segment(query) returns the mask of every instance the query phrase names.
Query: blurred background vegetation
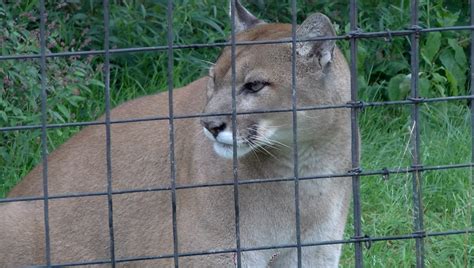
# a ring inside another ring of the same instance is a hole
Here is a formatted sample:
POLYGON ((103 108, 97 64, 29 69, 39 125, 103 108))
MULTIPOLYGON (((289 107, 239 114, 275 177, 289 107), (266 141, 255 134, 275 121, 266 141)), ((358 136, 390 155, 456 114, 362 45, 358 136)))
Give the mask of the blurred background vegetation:
MULTIPOLYGON (((104 110, 103 55, 47 58, 48 124, 95 120, 104 110)), ((359 98, 365 101, 404 100, 410 93, 410 42, 408 36, 360 40, 358 54, 358 72, 359 98)), ((423 97, 437 97, 469 95, 469 77, 468 51, 471 37, 469 31, 445 31, 422 34, 420 42, 420 92, 423 97)), ((448 103, 423 104, 421 110, 422 160, 425 165, 438 165, 471 162, 470 114, 467 101, 453 101, 448 103)), ((410 165, 411 157, 408 145, 411 137, 410 107, 392 106, 365 109, 361 114, 362 163, 365 170, 406 167, 410 165)), ((47 1, 47 53, 102 50, 104 30, 102 2, 93 0, 47 1)), ((385 181, 375 177, 364 177, 362 181, 362 203, 364 232, 373 236, 408 234, 412 232, 411 174, 400 174, 385 181)), ((426 229, 431 232, 472 228, 472 184, 470 170, 455 169, 439 172, 425 172, 424 196, 426 229)), ((166 0, 110 0, 110 48, 118 48, 167 45, 166 0)), ((21 60, 0 60, 0 127, 35 125, 40 123, 40 80, 38 59, 21 60)), ((111 60, 111 97, 114 106, 132 98, 161 91, 167 88, 167 55, 162 51, 113 54, 111 60)), ((230 31, 226 0, 174 0, 173 32, 175 44, 211 43, 225 41, 230 31)), ((0 43, 1 55, 27 55, 39 53, 39 12, 37 0, 2 0, 0 4, 0 43)), ((40 160, 40 130, 0 132, 0 199, 40 160)), ((358 12, 359 28, 366 32, 407 29, 410 25, 409 0, 378 1, 374 0, 359 0, 358 12)), ((473 264, 474 249, 472 236, 466 235, 426 238, 427 261, 428 267, 467 267, 473 264)), ((427 28, 469 24, 469 1, 420 0, 420 26, 427 28)), ((180 87, 206 74, 208 68, 218 55, 220 48, 178 49, 174 51, 174 87, 180 87)), ((370 267, 414 267, 414 240, 376 242, 370 250, 364 251, 365 263, 370 267)), ((331 17, 339 35, 349 32, 349 0, 298 0, 298 22, 313 12, 322 12, 331 17)), ((242 2, 253 12, 268 22, 291 22, 291 0, 249 0, 242 2)), ((77 131, 77 127, 48 129, 48 144, 51 151, 77 131)), ((353 267, 352 245, 345 245, 341 267, 353 267)), ((348 41, 339 41, 339 45, 348 56, 348 41)), ((353 229, 348 225, 346 237, 350 237, 353 229)))

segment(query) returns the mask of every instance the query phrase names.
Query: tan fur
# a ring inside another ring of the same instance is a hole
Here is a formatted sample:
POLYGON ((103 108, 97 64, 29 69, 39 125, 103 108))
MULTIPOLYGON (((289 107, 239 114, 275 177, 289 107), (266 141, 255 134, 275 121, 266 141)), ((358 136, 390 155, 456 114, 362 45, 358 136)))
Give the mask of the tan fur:
MULTIPOLYGON (((168 120, 111 125, 113 191, 140 189, 170 188, 170 173, 168 120)), ((90 197, 50 199, 49 206, 52 263, 103 260, 110 258, 107 201, 107 195, 90 197)), ((171 195, 170 191, 151 191, 143 193, 122 193, 113 196, 113 212, 116 258, 165 255, 173 254, 171 195)), ((177 228, 180 253, 235 248, 235 218, 233 185, 208 188, 183 189, 177 190, 177 228)), ((296 243, 294 181, 239 185, 241 246, 246 248, 264 246, 296 243)), ((345 172, 350 169, 350 122, 348 110, 339 109, 298 112, 299 177, 345 172)), ((51 154, 48 159, 49 195, 62 195, 70 193, 106 192, 105 126, 88 126, 51 154)), ((242 46, 237 49, 237 68, 236 89, 240 89, 250 74, 271 82, 270 86, 255 94, 237 94, 237 111, 246 111, 277 108, 291 108, 291 44, 242 46)), ((318 242, 342 238, 350 197, 350 180, 345 178, 334 179, 304 180, 300 182, 301 239, 302 243, 318 242)), ((42 201, 0 204, 0 267, 13 267, 44 264, 44 225, 42 201)), ((213 149, 213 142, 204 136, 199 119, 175 119, 176 185, 184 185, 229 182, 233 180, 232 161, 218 156, 213 149)), ((288 146, 267 146, 239 158, 238 179, 292 178, 293 174, 292 127, 292 112, 282 113, 239 115, 237 119, 238 136, 245 135, 247 126, 266 120, 277 128, 273 139, 288 146)), ((297 70, 298 106, 343 103, 349 101, 349 71, 341 52, 335 47, 332 60, 327 66, 321 66, 313 59, 299 57, 297 70)), ((174 91, 174 106, 176 115, 206 112, 229 112, 231 105, 230 49, 226 48, 215 65, 213 78, 203 78, 174 91)), ((112 110, 112 120, 168 115, 167 92, 130 101, 112 110)), ((245 252, 241 255, 243 267, 294 267, 296 263, 296 248, 245 252)), ((303 248, 303 267, 336 267, 340 253, 340 245, 303 248)), ((291 36, 291 26, 280 24, 259 24, 238 34, 238 40, 263 40, 287 38, 291 36)), ((234 267, 234 253, 180 258, 180 267, 234 267)), ((42 169, 39 165, 10 193, 10 197, 42 195, 42 169)), ((128 267, 173 267, 173 258, 160 260, 124 263, 128 267)), ((226 121, 231 130, 230 116, 202 119, 226 121)))

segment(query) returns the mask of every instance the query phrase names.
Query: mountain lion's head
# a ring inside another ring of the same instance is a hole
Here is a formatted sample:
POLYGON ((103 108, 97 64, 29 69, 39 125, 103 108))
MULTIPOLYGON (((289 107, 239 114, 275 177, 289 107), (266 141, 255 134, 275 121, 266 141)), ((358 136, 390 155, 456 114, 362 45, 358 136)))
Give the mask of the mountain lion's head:
MULTIPOLYGON (((246 113, 237 115, 236 120, 237 156, 242 157, 251 152, 268 152, 273 148, 283 146, 292 146, 293 138, 293 121, 292 106, 292 42, 275 44, 237 45, 235 52, 235 101, 237 113, 246 113), (254 111, 278 110, 286 110, 286 112, 248 113, 254 111)), ((347 92, 349 75, 345 64, 336 64, 343 60, 341 52, 335 47, 335 40, 296 42, 296 103, 298 108, 318 105, 339 103, 350 100, 347 92)), ((204 113, 232 113, 232 80, 231 47, 227 47, 223 51, 216 63, 210 70, 207 93, 208 98, 204 113)), ((258 19, 238 3, 235 17, 236 41, 291 40, 292 28, 290 24, 268 24, 258 19)), ((324 143, 324 138, 336 122, 338 110, 307 110, 297 112, 297 124, 298 142, 303 143, 310 140, 313 144, 318 138, 324 143)), ((206 117, 201 120, 205 135, 214 142, 214 149, 217 154, 225 158, 233 158, 232 115, 206 117)), ((307 18, 296 30, 296 37, 301 40, 314 38, 335 36, 335 31, 329 19, 324 14, 316 13, 307 18)))

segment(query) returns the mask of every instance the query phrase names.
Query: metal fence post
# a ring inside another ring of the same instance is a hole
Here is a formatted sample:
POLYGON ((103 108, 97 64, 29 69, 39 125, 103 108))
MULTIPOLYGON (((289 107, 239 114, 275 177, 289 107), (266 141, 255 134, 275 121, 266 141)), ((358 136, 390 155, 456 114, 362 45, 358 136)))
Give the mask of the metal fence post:
POLYGON ((113 202, 112 171, 112 167, 111 124, 110 112, 111 108, 110 101, 110 53, 109 49, 110 23, 109 24, 110 9, 108 0, 103 0, 104 36, 104 55, 105 57, 103 70, 105 83, 105 118, 106 140, 106 161, 107 191, 108 221, 110 244, 109 242, 111 263, 112 267, 116 267, 115 248, 114 230, 113 219, 113 202))
POLYGON ((173 91, 174 86, 173 79, 174 56, 173 51, 174 34, 173 31, 173 0, 168 0, 167 5, 167 43, 168 47, 167 51, 168 59, 167 74, 169 114, 169 155, 170 163, 171 199, 172 211, 173 245, 173 255, 175 268, 179 268, 179 257, 177 219, 176 186, 176 173, 175 150, 175 130, 174 126, 173 91))
POLYGON ((419 168, 421 167, 420 152, 420 137, 419 104, 418 100, 420 99, 418 88, 419 58, 419 42, 420 28, 418 25, 418 0, 411 0, 411 28, 413 31, 410 36, 411 48, 411 100, 413 101, 411 117, 413 130, 414 135, 411 140, 412 152, 412 168, 414 169, 413 176, 413 191, 414 213, 414 230, 416 245, 416 263, 417 267, 424 267, 424 240, 423 215, 422 192, 422 173, 419 168))
POLYGON ((46 18, 45 4, 44 0, 40 0, 39 4, 40 14, 40 65, 41 87, 41 152, 42 162, 43 192, 44 218, 45 240, 45 258, 47 267, 51 266, 51 244, 50 237, 49 214, 49 203, 48 180, 48 164, 47 125, 47 91, 46 58, 46 18))
POLYGON ((302 259, 301 236, 300 208, 299 191, 299 168, 298 149, 297 114, 297 90, 296 67, 296 47, 297 15, 297 5, 296 0, 291 0, 291 6, 292 20, 291 18, 292 26, 291 40, 292 44, 291 66, 292 78, 291 84, 292 100, 292 108, 293 150, 293 166, 294 184, 294 188, 295 212, 296 239, 297 255, 297 264, 298 268, 302 268, 302 259))
POLYGON ((241 261, 241 251, 240 228, 240 215, 239 192, 238 160, 237 157, 237 118, 236 95, 236 51, 237 47, 236 40, 236 23, 235 19, 236 13, 236 5, 235 0, 232 0, 230 6, 231 28, 231 66, 232 108, 232 128, 233 150, 233 161, 232 165, 233 169, 233 183, 234 199, 235 221, 236 249, 235 248, 236 260, 236 266, 240 268, 242 264, 241 261))
POLYGON ((363 266, 362 241, 359 241, 362 237, 361 209, 360 194, 360 177, 359 175, 361 171, 359 158, 360 152, 359 138, 358 121, 358 109, 360 108, 358 104, 357 65, 357 50, 358 44, 357 39, 358 35, 357 8, 357 0, 350 0, 350 57, 351 89, 351 147, 352 169, 350 172, 352 176, 353 202, 354 231, 355 259, 355 267, 362 268, 363 266))
MULTIPOLYGON (((470 44, 470 89, 470 93, 471 97, 474 97, 474 83, 473 85, 474 77, 474 28, 470 32, 471 37, 470 44)), ((471 182, 468 196, 469 200, 468 202, 469 206, 468 212, 468 216, 471 223, 471 227, 474 227, 474 217, 472 203, 474 192, 474 169, 471 165, 470 172, 471 178, 471 182)), ((469 100, 471 123, 471 163, 474 163, 474 105, 473 98, 469 100)), ((474 26, 474 0, 470 0, 470 25, 474 26)), ((466 268, 469 264, 469 251, 470 250, 466 249, 465 254, 465 262, 466 268)), ((469 242, 469 232, 466 232, 467 239, 469 242)))

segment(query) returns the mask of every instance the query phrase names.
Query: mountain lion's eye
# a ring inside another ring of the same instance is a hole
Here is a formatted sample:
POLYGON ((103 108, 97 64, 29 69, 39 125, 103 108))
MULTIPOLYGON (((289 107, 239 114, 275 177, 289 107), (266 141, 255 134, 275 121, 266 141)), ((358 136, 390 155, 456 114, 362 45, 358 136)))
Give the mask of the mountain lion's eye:
POLYGON ((259 81, 252 81, 254 82, 249 82, 243 85, 242 92, 247 93, 255 93, 261 90, 266 86, 270 84, 269 82, 259 81))

